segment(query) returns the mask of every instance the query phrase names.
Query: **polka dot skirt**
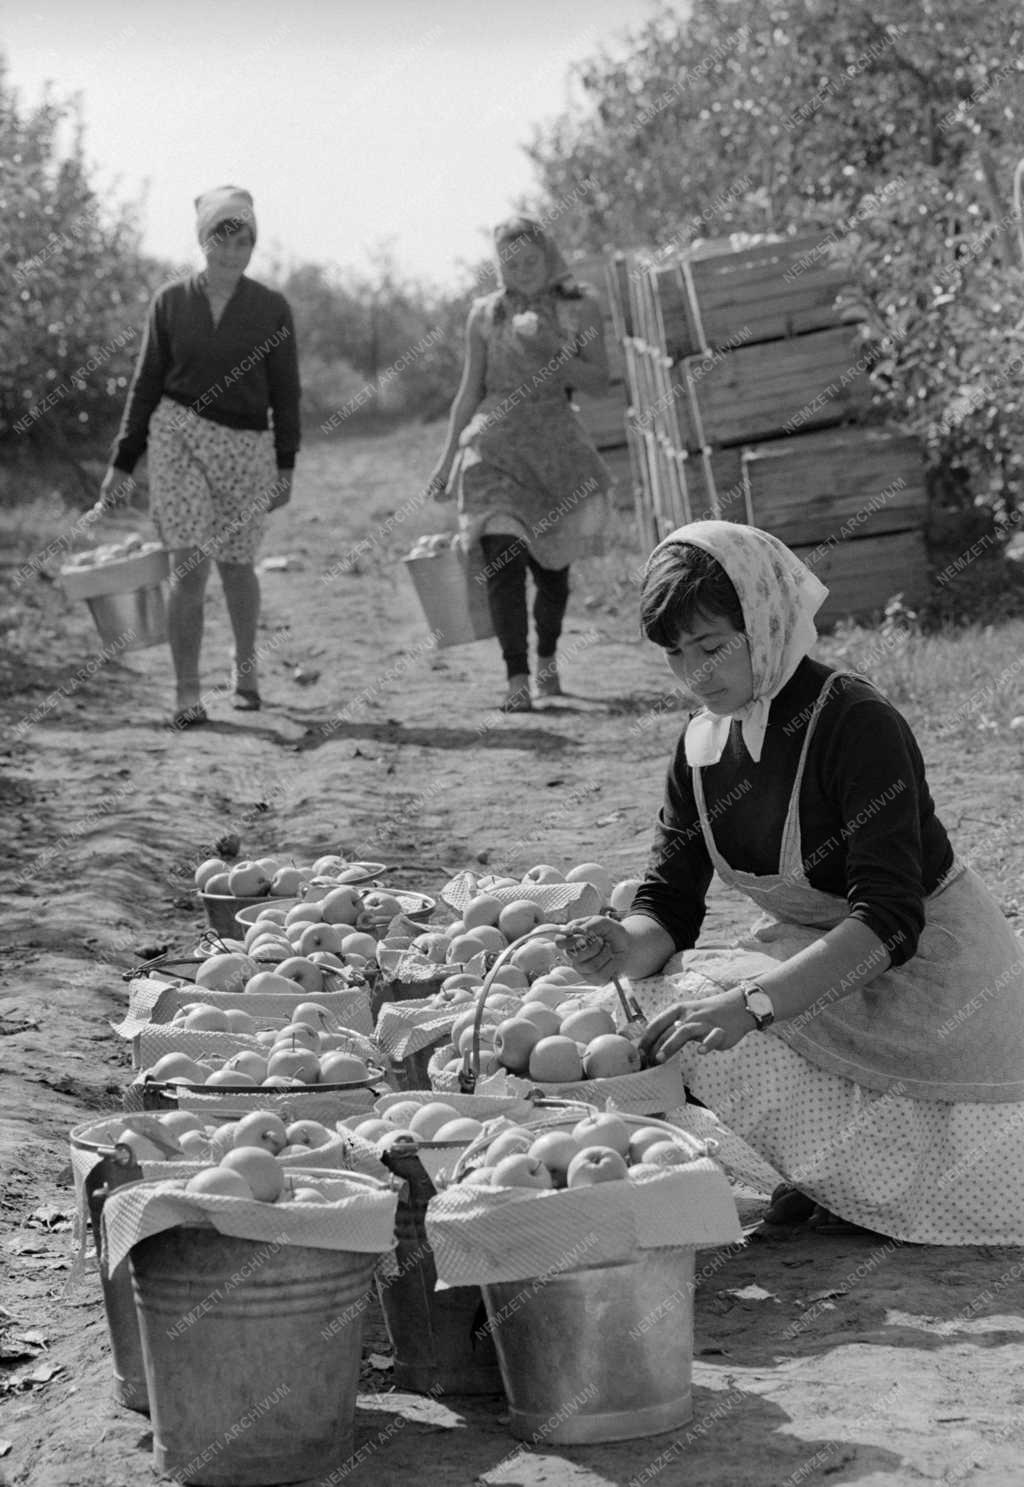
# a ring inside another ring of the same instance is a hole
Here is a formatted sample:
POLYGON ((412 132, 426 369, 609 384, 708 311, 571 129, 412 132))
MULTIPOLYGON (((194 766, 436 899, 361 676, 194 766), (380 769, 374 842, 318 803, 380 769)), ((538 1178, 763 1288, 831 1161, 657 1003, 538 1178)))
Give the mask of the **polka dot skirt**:
POLYGON ((148 461, 152 519, 163 544, 168 549, 198 548, 216 561, 244 564, 253 563, 265 528, 267 496, 277 477, 272 433, 230 429, 200 417, 188 409, 165 397, 154 412, 149 424, 148 461))
MULTIPOLYGON (((787 1181, 844 1219, 906 1243, 941 1244, 1024 1244, 1024 1103, 959 1103, 922 1101, 871 1090, 814 1066, 770 1033, 751 1033, 730 1051, 701 1054, 690 1044, 680 1054, 685 1085, 733 1132, 787 1181)), ((649 1018, 679 995, 643 999, 643 982, 633 986, 649 1018)))

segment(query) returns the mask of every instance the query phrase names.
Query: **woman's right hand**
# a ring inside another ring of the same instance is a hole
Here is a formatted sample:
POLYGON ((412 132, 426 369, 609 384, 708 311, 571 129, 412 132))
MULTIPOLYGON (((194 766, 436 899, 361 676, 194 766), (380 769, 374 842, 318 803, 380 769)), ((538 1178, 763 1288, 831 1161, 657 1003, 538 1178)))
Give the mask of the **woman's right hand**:
POLYGON ((86 515, 88 520, 94 521, 105 515, 116 506, 129 499, 137 487, 133 476, 110 465, 105 473, 100 489, 98 500, 86 515))
POLYGON ((614 976, 624 975, 632 945, 632 938, 621 922, 607 916, 599 915, 572 920, 562 927, 556 938, 556 943, 577 970, 589 977, 609 981, 614 976))

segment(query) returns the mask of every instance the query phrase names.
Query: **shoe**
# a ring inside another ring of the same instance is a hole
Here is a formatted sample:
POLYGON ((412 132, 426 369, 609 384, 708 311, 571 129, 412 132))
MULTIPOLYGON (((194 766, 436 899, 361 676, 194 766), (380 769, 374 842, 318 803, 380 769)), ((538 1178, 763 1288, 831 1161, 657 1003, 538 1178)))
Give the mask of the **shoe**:
POLYGON ((532 701, 530 691, 530 680, 528 675, 520 675, 509 678, 506 696, 501 705, 501 710, 507 713, 523 713, 532 711, 532 701))
POLYGON ((854 1222, 849 1221, 817 1204, 808 1222, 808 1228, 818 1234, 834 1236, 868 1236, 877 1237, 876 1232, 854 1222))
POLYGON ((770 1204, 763 1217, 763 1222, 774 1225, 795 1225, 807 1222, 819 1207, 814 1200, 788 1184, 781 1184, 772 1192, 770 1204))
POLYGON ((561 687, 556 658, 552 657, 548 659, 539 659, 539 665, 536 681, 536 689, 538 697, 559 697, 564 695, 561 687))
POLYGON ((231 701, 231 705, 234 710, 246 712, 257 711, 261 709, 261 698, 259 692, 253 689, 238 687, 234 691, 231 701))
POLYGON ((187 707, 177 709, 166 725, 173 731, 180 731, 190 728, 207 724, 209 720, 207 712, 201 702, 187 707))

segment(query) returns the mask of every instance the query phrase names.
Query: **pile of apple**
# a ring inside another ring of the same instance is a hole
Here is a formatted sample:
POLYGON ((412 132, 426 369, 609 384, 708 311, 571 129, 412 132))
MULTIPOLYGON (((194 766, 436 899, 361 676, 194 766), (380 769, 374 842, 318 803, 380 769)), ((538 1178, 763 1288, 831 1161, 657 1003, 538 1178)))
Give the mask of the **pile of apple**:
POLYGON ((307 1156, 335 1139, 336 1133, 318 1121, 305 1119, 286 1124, 276 1112, 258 1110, 248 1114, 239 1120, 212 1127, 190 1112, 176 1111, 146 1117, 160 1126, 162 1145, 145 1132, 126 1127, 117 1138, 116 1144, 127 1147, 138 1161, 209 1161, 214 1154, 224 1155, 236 1150, 259 1149, 273 1157, 307 1156))
POLYGON ((308 864, 298 864, 273 856, 239 860, 233 863, 221 857, 208 858, 195 869, 194 878, 197 890, 201 893, 245 898, 298 896, 305 885, 315 878, 330 878, 339 883, 364 880, 367 872, 363 867, 351 864, 337 854, 328 854, 308 864))
MULTIPOLYGON (((348 1051, 323 1046, 333 1035, 319 1032, 310 1015, 310 1006, 322 1015, 322 1010, 311 1003, 298 1008, 293 1022, 275 1031, 256 1032, 255 1038, 261 1045, 260 1050, 246 1049, 216 1063, 180 1052, 166 1052, 141 1078, 145 1082, 200 1084, 209 1086, 281 1088, 299 1086, 360 1083, 371 1079, 371 1069, 363 1059, 348 1051)), ((232 1031, 214 1024, 214 1019, 231 1015, 196 1003, 190 1009, 182 1008, 181 1027, 197 1031, 232 1031)))
POLYGON ((406 1150, 413 1151, 422 1143, 469 1143, 477 1138, 483 1130, 483 1122, 459 1112, 455 1107, 440 1100, 421 1103, 411 1100, 395 1102, 379 1115, 367 1116, 347 1123, 356 1135, 375 1146, 379 1153, 406 1150))
MULTIPOLYGON (((246 975, 250 977, 266 965, 273 965, 276 973, 298 981, 308 991, 314 991, 324 972, 346 968, 362 970, 377 957, 378 933, 403 912, 401 902, 390 893, 373 889, 360 892, 351 885, 339 885, 320 898, 287 906, 269 904, 246 930, 243 939, 221 941, 221 953, 243 957, 246 975)), ((209 967, 203 984, 226 990, 242 989, 230 969, 243 969, 242 960, 209 967), (223 976, 233 983, 225 987, 216 984, 223 976)))
POLYGON ((483 1160, 459 1180, 465 1184, 492 1188, 575 1189, 606 1182, 657 1176, 666 1169, 688 1164, 694 1157, 682 1142, 674 1140, 662 1127, 638 1125, 634 1127, 612 1112, 597 1112, 584 1117, 572 1128, 539 1133, 525 1129, 506 1130, 493 1139, 483 1154, 483 1160))
MULTIPOLYGON (((590 884, 596 890, 602 907, 610 908, 621 914, 629 909, 634 895, 641 882, 639 878, 633 877, 616 881, 605 867, 595 862, 585 862, 576 865, 564 872, 550 864, 542 863, 534 865, 519 878, 500 875, 467 875, 482 894, 493 894, 499 890, 509 890, 521 885, 535 886, 548 884, 571 883, 590 884)), ((516 938, 531 926, 527 925, 509 938, 516 938)))

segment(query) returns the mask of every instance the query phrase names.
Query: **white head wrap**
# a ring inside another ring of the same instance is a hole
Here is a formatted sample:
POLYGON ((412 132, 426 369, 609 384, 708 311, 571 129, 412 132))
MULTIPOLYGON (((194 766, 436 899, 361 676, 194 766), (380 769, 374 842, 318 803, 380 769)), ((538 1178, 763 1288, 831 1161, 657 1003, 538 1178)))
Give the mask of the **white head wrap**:
POLYGON ((196 229, 198 238, 201 244, 205 243, 221 223, 228 220, 240 220, 251 228, 254 243, 257 235, 253 198, 247 190, 231 185, 227 185, 212 189, 195 198, 197 217, 196 229))
POLYGON ((753 685, 752 701, 731 715, 718 715, 703 707, 690 721, 684 738, 688 764, 700 766, 716 763, 723 752, 733 719, 741 723, 744 742, 754 762, 760 760, 770 705, 816 642, 817 632, 813 618, 829 593, 828 589, 778 538, 757 528, 727 521, 709 520, 689 524, 675 530, 656 547, 655 553, 670 545, 686 543, 703 549, 717 560, 733 584, 741 606, 748 643, 753 685))

